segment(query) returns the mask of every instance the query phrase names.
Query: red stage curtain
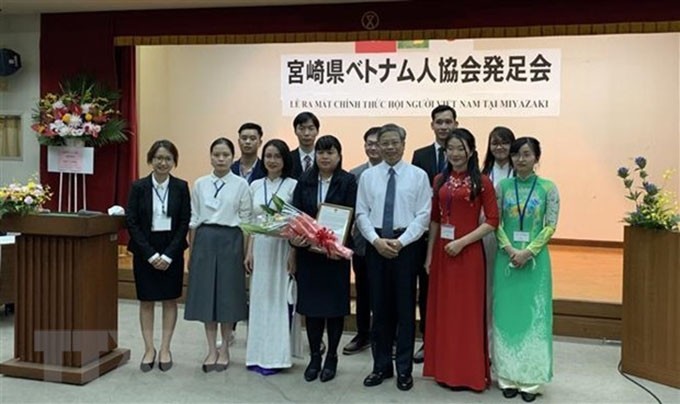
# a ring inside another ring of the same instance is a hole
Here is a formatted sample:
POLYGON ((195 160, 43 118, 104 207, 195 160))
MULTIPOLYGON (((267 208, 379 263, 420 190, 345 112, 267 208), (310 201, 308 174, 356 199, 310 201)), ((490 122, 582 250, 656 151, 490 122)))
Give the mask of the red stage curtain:
MULTIPOLYGON (((128 132, 129 142, 100 148, 95 151, 94 175, 87 176, 87 208, 91 210, 104 211, 115 203, 126 207, 128 190, 132 181, 137 177, 136 162, 137 154, 135 52, 133 47, 115 49, 113 42, 113 14, 102 13, 90 14, 42 15, 40 52, 41 56, 41 94, 57 91, 61 81, 78 74, 88 74, 110 87, 120 89, 122 96, 119 107, 129 127, 128 132)), ((40 172, 42 181, 48 184, 56 192, 58 188, 58 174, 47 173, 46 148, 42 147, 40 172)), ((58 199, 56 195, 48 206, 56 211, 58 199)), ((63 209, 67 209, 64 202, 63 209)))

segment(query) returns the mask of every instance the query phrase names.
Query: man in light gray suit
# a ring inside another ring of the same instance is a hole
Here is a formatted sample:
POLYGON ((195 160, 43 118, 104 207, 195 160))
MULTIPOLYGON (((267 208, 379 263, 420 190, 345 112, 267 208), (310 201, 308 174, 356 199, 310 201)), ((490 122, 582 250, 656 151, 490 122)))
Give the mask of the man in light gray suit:
MULTIPOLYGON (((350 355, 358 353, 370 347, 370 323, 371 319, 369 295, 369 289, 365 257, 366 247, 366 241, 356 227, 354 227, 352 233, 354 245, 354 254, 352 260, 352 265, 355 276, 356 304, 356 316, 357 334, 343 349, 343 354, 350 355)), ((364 135, 364 148, 368 161, 356 167, 350 171, 356 178, 358 184, 361 174, 367 169, 378 164, 382 161, 378 146, 377 135, 380 127, 371 127, 364 135)))

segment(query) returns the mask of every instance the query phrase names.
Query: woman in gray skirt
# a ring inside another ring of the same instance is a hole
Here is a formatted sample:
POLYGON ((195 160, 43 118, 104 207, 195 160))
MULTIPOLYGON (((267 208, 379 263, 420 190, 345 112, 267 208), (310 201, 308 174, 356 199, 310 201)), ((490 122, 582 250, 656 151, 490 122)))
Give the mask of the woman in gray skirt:
POLYGON ((204 322, 208 348, 208 353, 201 368, 205 372, 226 370, 229 363, 228 343, 224 343, 217 350, 217 324, 220 323, 222 341, 229 341, 233 323, 247 319, 244 258, 244 238, 238 224, 251 220, 252 198, 247 181, 229 171, 234 157, 234 144, 229 140, 222 137, 217 139, 211 144, 210 153, 213 172, 196 180, 192 194, 191 203, 192 211, 190 224, 192 245, 189 266, 189 280, 185 310, 185 319, 204 322))

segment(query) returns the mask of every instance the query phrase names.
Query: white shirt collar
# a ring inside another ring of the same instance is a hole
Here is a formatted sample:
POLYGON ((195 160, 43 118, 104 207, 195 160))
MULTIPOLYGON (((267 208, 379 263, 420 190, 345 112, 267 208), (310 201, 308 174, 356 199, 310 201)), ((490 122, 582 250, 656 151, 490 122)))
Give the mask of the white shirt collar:
POLYGON ((157 189, 163 189, 168 186, 169 180, 170 177, 166 178, 166 180, 160 183, 158 183, 153 175, 152 176, 152 182, 153 186, 157 189))

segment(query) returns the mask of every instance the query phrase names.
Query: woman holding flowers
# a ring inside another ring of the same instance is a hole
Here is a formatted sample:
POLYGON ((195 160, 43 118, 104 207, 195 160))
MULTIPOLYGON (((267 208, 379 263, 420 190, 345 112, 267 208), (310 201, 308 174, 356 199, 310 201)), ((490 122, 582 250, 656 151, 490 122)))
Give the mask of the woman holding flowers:
MULTIPOLYGON (((264 375, 276 374, 280 369, 292 367, 289 315, 287 292, 290 271, 294 257, 291 253, 291 248, 286 239, 260 234, 255 234, 248 237, 248 244, 245 262, 246 270, 252 273, 250 289, 250 298, 246 360, 246 365, 249 369, 264 375)), ((275 196, 290 204, 297 181, 291 177, 293 162, 288 146, 283 140, 273 139, 264 144, 261 159, 266 177, 253 181, 250 187, 253 197, 253 217, 265 215, 263 206, 274 209, 273 201, 275 196)))
POLYGON ((169 174, 179 161, 177 147, 167 139, 154 142, 147 153, 147 162, 152 168, 152 174, 134 182, 129 195, 127 214, 127 227, 130 237, 128 248, 133 254, 133 267, 137 296, 140 301, 140 323, 145 346, 145 352, 140 365, 141 371, 148 372, 153 368, 156 356, 156 350, 154 346, 154 307, 156 301, 162 301, 162 336, 159 355, 159 368, 163 371, 169 370, 173 365, 170 346, 177 319, 177 298, 181 296, 184 267, 184 251, 188 246, 186 239, 191 213, 188 183, 169 174))
POLYGON ((547 244, 555 231, 559 210, 559 195, 554 182, 535 175, 535 167, 541 156, 540 142, 532 137, 521 137, 511 144, 510 153, 516 177, 502 180, 498 187, 497 197, 501 213, 501 223, 497 231, 498 245, 494 270, 493 295, 493 366, 505 398, 512 398, 519 394, 525 402, 532 402, 541 391, 543 385, 552 379, 552 290, 551 267, 547 244))
MULTIPOLYGON (((335 377, 338 358, 337 351, 344 325, 344 316, 349 314, 350 261, 334 255, 330 255, 310 247, 309 240, 299 236, 290 241, 296 248, 296 277, 298 284, 298 294, 297 311, 306 317, 306 328, 311 354, 311 360, 304 373, 305 380, 311 382, 318 377, 324 383, 335 377), (320 348, 324 327, 328 335, 328 346, 325 361, 321 367, 322 360, 320 348)), ((293 205, 312 217, 316 217, 320 203, 329 203, 354 208, 356 201, 357 185, 354 176, 342 169, 342 149, 339 140, 330 134, 319 138, 315 144, 315 159, 313 167, 301 176, 293 194, 293 205)))
POLYGON ((189 280, 185 310, 185 319, 204 322, 208 352, 202 366, 204 372, 226 370, 230 360, 227 342, 231 334, 233 323, 247 319, 244 258, 245 243, 239 224, 250 221, 252 207, 252 200, 250 190, 246 180, 231 172, 230 168, 234 157, 234 144, 229 140, 222 137, 215 140, 210 147, 210 155, 213 172, 196 180, 191 199, 191 214, 192 244, 189 268, 189 280), (219 322, 223 344, 217 350, 217 326, 219 322))

